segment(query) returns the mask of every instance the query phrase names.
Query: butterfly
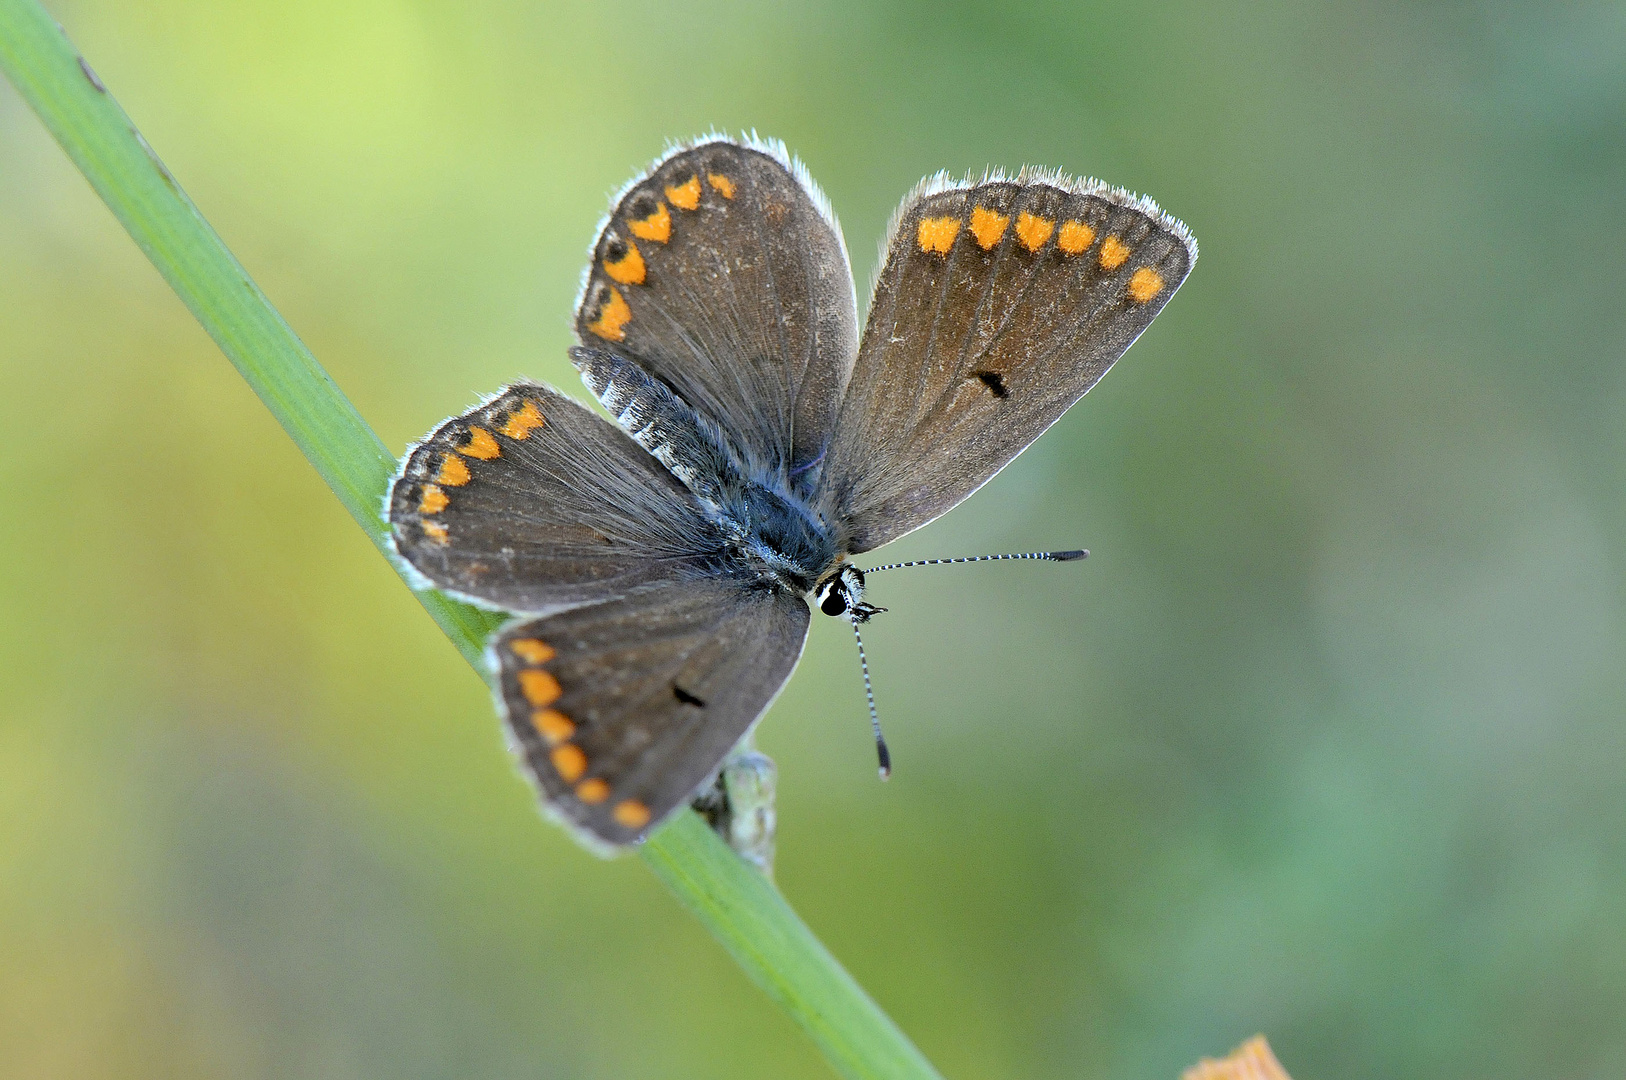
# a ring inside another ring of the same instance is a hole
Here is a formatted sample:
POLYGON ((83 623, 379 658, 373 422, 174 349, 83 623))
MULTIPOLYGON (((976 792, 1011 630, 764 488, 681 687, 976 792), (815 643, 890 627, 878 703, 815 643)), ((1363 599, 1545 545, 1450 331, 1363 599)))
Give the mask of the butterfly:
POLYGON ((487 654, 510 738, 549 811, 597 851, 635 844, 703 788, 784 687, 802 652, 811 619, 808 597, 827 615, 867 618, 862 573, 847 560, 935 520, 989 480, 1085 394, 1145 329, 1189 273, 1198 251, 1188 229, 1144 197, 1039 169, 962 181, 941 174, 920 183, 893 216, 862 336, 846 245, 827 200, 780 143, 712 137, 675 148, 622 191, 599 231, 577 308, 571 360, 613 423, 545 384, 515 383, 409 448, 386 503, 396 553, 421 584, 517 616, 491 638, 487 654))

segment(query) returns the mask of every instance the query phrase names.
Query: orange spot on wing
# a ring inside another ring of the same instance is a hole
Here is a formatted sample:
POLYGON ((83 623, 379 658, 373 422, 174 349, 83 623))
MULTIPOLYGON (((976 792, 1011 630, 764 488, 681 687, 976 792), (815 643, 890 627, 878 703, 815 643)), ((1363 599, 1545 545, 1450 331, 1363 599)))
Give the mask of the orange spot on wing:
POLYGON ((617 261, 613 262, 606 260, 603 265, 606 273, 614 280, 621 284, 630 285, 643 284, 646 279, 646 265, 635 244, 628 242, 625 255, 617 261))
POLYGON ((519 672, 517 676, 523 696, 534 706, 549 706, 561 696, 562 690, 558 681, 553 674, 543 669, 527 669, 519 672))
POLYGON ((1123 264, 1129 257, 1131 249, 1122 242, 1118 237, 1109 235, 1103 243, 1099 258, 1100 265, 1107 270, 1114 270, 1123 264))
POLYGON ((492 434, 481 427, 471 427, 469 434, 469 443, 463 447, 459 448, 459 453, 469 457, 485 460, 497 458, 501 455, 501 450, 492 434))
POLYGON ((1054 230, 1054 221, 1023 212, 1017 218, 1015 231, 1020 241, 1031 252, 1037 252, 1046 242, 1054 230))
POLYGON ((632 317, 630 308, 618 290, 610 288, 609 297, 602 305, 598 319, 588 325, 588 329, 599 336, 608 340, 619 342, 625 338, 625 327, 632 317))
POLYGON ((534 402, 527 401, 521 408, 510 414, 508 420, 500 430, 501 434, 516 440, 525 440, 533 429, 545 426, 545 420, 534 402))
POLYGON ((651 813, 648 807, 640 801, 630 799, 620 803, 613 809, 612 816, 617 823, 629 829, 639 829, 647 825, 651 817, 651 813))
POLYGON ((989 250, 1002 238, 1010 220, 1009 215, 1002 215, 977 205, 973 210, 970 220, 970 230, 983 250, 989 250))
POLYGON ((701 193, 699 178, 696 174, 683 184, 675 187, 667 186, 664 191, 672 204, 682 209, 691 211, 697 209, 701 193))
POLYGON ((1076 255, 1082 253, 1093 243, 1095 232, 1089 225, 1077 220, 1069 220, 1062 224, 1057 240, 1057 247, 1068 255, 1076 255))
POLYGON ((557 745, 570 739, 576 731, 576 724, 567 716, 556 709, 539 709, 533 712, 532 719, 533 725, 549 745, 557 745))
POLYGON ((917 241, 920 248, 925 252, 937 254, 946 254, 950 249, 962 224, 956 217, 940 217, 938 218, 924 218, 920 221, 917 232, 917 241))
POLYGON ((732 180, 726 176, 718 174, 707 174, 707 181, 714 189, 726 199, 732 200, 736 192, 736 186, 732 180))
POLYGON ((432 515, 441 512, 449 503, 449 498, 439 486, 432 484, 426 484, 422 489, 420 503, 418 509, 418 513, 432 515))
POLYGON ((1142 267, 1133 274, 1128 285, 1128 295, 1138 303, 1146 303, 1155 297, 1163 288, 1164 280, 1156 271, 1148 267, 1142 267))
POLYGON ((598 778, 593 778, 582 782, 576 789, 576 795, 582 802, 591 805, 601 803, 607 799, 611 789, 607 782, 598 778))
POLYGON ((421 527, 426 536, 436 543, 443 544, 448 543, 448 527, 436 522, 426 521, 421 523, 421 527))
POLYGON ((452 454, 447 454, 436 477, 436 483, 443 485, 456 487, 466 484, 470 481, 471 475, 466 463, 460 458, 452 454))
POLYGON ((568 783, 573 783, 585 773, 587 766, 586 754, 578 747, 573 744, 566 743, 556 746, 550 753, 550 760, 561 777, 568 783))
POLYGON ((539 665, 555 657, 557 652, 553 647, 536 638, 522 638, 513 640, 509 644, 510 650, 528 664, 539 665))
POLYGON ((671 234, 671 217, 665 203, 659 203, 655 211, 643 219, 632 220, 628 222, 628 229, 635 237, 664 244, 668 242, 671 234))

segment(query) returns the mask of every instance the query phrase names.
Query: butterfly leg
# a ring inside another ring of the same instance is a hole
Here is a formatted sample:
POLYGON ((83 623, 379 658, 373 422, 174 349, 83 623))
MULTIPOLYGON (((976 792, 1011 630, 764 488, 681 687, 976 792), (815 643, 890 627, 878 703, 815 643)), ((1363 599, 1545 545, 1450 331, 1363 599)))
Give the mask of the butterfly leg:
POLYGON ((754 865, 771 880, 775 850, 777 769, 773 761, 755 748, 753 737, 747 736, 725 761, 714 784, 695 799, 693 808, 705 817, 717 833, 741 857, 754 865))

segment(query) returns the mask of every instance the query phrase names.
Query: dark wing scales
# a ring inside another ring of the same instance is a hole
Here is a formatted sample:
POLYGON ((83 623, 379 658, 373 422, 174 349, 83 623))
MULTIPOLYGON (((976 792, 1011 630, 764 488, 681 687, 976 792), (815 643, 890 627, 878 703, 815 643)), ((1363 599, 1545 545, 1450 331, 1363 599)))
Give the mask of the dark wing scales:
POLYGON ((744 579, 720 579, 650 587, 630 595, 511 625, 491 643, 491 656, 509 729, 550 810, 599 846, 634 843, 689 800, 771 703, 793 670, 806 638, 810 611, 798 597, 751 588, 744 579))
POLYGON ((545 386, 521 384, 506 389, 486 404, 443 424, 409 452, 388 498, 388 513, 397 554, 436 587, 486 605, 520 612, 541 613, 615 596, 652 583, 687 579, 717 571, 724 542, 691 493, 627 435, 577 402, 545 386))
POLYGON ((687 403, 729 432, 756 467, 791 474, 818 458, 827 444, 857 348, 857 320, 850 267, 838 228, 811 182, 797 174, 780 146, 757 148, 718 139, 682 149, 664 159, 620 196, 597 241, 575 323, 582 344, 623 355, 674 389, 687 403))
POLYGON ((930 183, 902 205, 877 284, 860 351, 820 478, 819 503, 824 513, 847 524, 849 551, 867 551, 919 527, 953 507, 1005 466, 1094 385, 1158 313, 1189 272, 1197 247, 1184 226, 1147 201, 1101 185, 1038 175, 946 187, 930 183))

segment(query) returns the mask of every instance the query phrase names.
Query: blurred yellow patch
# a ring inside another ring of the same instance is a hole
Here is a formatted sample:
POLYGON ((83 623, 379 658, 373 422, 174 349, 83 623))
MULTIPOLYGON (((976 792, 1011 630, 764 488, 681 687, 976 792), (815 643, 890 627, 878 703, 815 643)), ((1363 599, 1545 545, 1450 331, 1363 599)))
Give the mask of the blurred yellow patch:
POLYGON ((1182 1074, 1182 1080, 1290 1080, 1289 1076, 1275 1058, 1264 1036, 1258 1035, 1245 1042, 1224 1059, 1204 1059, 1182 1074))

